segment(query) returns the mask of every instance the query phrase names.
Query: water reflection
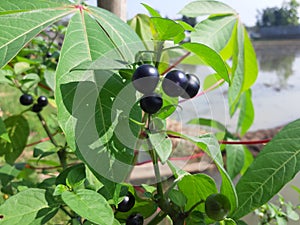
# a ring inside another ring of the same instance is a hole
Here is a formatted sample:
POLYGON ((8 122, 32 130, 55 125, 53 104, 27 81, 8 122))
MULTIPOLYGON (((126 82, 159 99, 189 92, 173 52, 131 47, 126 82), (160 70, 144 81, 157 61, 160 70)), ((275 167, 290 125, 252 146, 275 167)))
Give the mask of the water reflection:
POLYGON ((300 41, 296 40, 287 41, 285 40, 278 41, 258 41, 254 42, 256 52, 259 63, 260 71, 265 72, 270 72, 276 74, 277 80, 265 80, 264 84, 265 86, 274 88, 274 90, 279 91, 283 89, 287 89, 289 87, 288 83, 288 79, 294 74, 293 67, 296 57, 300 52, 299 45, 300 41))

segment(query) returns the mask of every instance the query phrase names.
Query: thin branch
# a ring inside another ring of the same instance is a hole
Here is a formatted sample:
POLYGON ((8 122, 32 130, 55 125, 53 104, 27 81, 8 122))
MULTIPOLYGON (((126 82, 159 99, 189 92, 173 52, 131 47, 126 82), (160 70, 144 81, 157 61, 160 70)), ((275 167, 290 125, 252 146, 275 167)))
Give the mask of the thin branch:
POLYGON ((167 69, 161 74, 163 75, 165 74, 174 68, 178 65, 187 57, 192 53, 188 52, 186 54, 181 57, 173 64, 167 69))

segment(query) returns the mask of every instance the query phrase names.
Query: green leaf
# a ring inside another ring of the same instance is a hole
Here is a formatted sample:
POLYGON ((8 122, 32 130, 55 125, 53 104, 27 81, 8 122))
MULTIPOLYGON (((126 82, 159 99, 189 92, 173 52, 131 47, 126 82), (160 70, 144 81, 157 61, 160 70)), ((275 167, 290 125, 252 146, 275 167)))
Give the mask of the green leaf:
POLYGON ((77 164, 69 167, 62 171, 56 178, 55 184, 58 185, 60 184, 67 185, 66 182, 67 177, 71 170, 76 170, 78 168, 85 168, 85 165, 82 163, 78 164, 77 164))
POLYGON ((191 175, 189 173, 184 170, 181 169, 174 164, 172 162, 168 160, 167 163, 174 176, 177 179, 175 180, 179 180, 183 177, 187 175, 191 175))
POLYGON ((170 40, 174 40, 174 38, 181 34, 183 34, 185 30, 184 29, 181 25, 170 19, 155 17, 150 19, 156 31, 158 36, 156 39, 161 41, 170 40))
POLYGON ((222 181, 221 188, 220 192, 228 197, 231 204, 231 211, 235 210, 238 204, 237 199, 235 188, 229 176, 225 170, 223 166, 223 162, 221 153, 219 145, 217 139, 212 135, 211 134, 205 135, 198 137, 194 137, 186 135, 171 131, 169 131, 166 133, 180 137, 193 143, 207 153, 217 166, 222 178, 222 181))
POLYGON ((245 175, 244 174, 249 167, 252 163, 254 159, 252 152, 247 148, 244 145, 244 164, 242 170, 240 171, 241 175, 245 175))
POLYGON ((172 152, 172 143, 171 141, 165 133, 156 133, 152 134, 148 134, 149 136, 149 138, 154 149, 158 155, 160 159, 162 164, 164 164, 168 159, 172 152))
POLYGON ((257 77, 258 71, 258 67, 256 58, 254 50, 250 40, 246 31, 243 25, 239 21, 236 30, 237 35, 235 45, 235 50, 233 56, 232 70, 233 72, 232 84, 228 90, 228 98, 230 109, 230 113, 232 116, 237 108, 238 101, 242 93, 250 88, 255 81, 257 77))
POLYGON ((186 225, 206 225, 203 213, 199 211, 193 211, 187 218, 185 221, 186 225))
POLYGON ((59 150, 49 141, 47 142, 43 142, 36 145, 35 145, 33 153, 33 157, 39 157, 39 159, 40 159, 47 156, 51 155, 57 152, 59 150))
POLYGON ((228 72, 226 65, 220 55, 215 51, 209 47, 203 44, 197 43, 185 43, 181 45, 184 49, 185 49, 195 54, 199 57, 200 57, 202 61, 213 68, 218 74, 221 77, 226 81, 230 83, 228 72))
POLYGON ((243 135, 248 131, 252 124, 253 123, 255 114, 254 113, 254 107, 252 101, 252 94, 251 89, 249 89, 242 94, 241 97, 239 105, 240 111, 239 115, 237 128, 241 135, 243 135))
POLYGON ((47 84, 54 92, 55 89, 55 72, 51 70, 46 69, 44 73, 44 77, 47 84))
POLYGON ((67 186, 73 189, 75 189, 81 185, 85 181, 86 177, 85 171, 85 167, 78 167, 74 168, 68 173, 66 181, 67 186))
POLYGON ((9 117, 4 121, 8 135, 11 141, 11 143, 8 142, 2 139, 0 139, 0 156, 5 154, 5 161, 10 164, 13 164, 18 157, 19 157, 26 145, 28 136, 29 136, 29 126, 27 121, 23 116, 19 115, 17 116, 13 116, 9 117))
POLYGON ((203 21, 202 21, 195 26, 195 31, 191 33, 191 42, 196 42, 205 44, 216 51, 219 52, 223 49, 224 49, 231 37, 237 18, 236 16, 228 15, 225 16, 211 17, 203 21))
POLYGON ((288 218, 292 220, 297 221, 299 220, 299 215, 293 208, 293 207, 292 203, 288 203, 287 205, 286 203, 286 213, 288 218))
POLYGON ((236 225, 236 223, 233 219, 229 218, 225 218, 223 222, 225 222, 222 224, 227 225, 236 225))
POLYGON ((85 189, 80 189, 76 193, 72 192, 63 192, 61 196, 63 201, 75 212, 82 217, 92 222, 99 224, 108 225, 112 225, 114 217, 112 209, 103 196, 94 191, 85 189))
POLYGON ((168 196, 172 202, 176 204, 176 205, 180 207, 184 207, 187 202, 187 198, 186 197, 181 191, 174 189, 173 189, 168 192, 168 196))
POLYGON ((0 225, 7 225, 18 224, 27 225, 36 224, 35 221, 39 219, 45 219, 42 217, 47 217, 48 213, 52 210, 49 206, 47 199, 49 199, 45 190, 33 188, 29 188, 29 189, 22 191, 6 200, 4 204, 0 206, 0 215, 4 216, 0 221, 0 225))
POLYGON ((26 90, 30 90, 31 88, 35 88, 38 84, 40 82, 40 78, 39 75, 38 75, 34 73, 29 73, 31 74, 26 74, 23 78, 20 82, 25 89, 26 90))
POLYGON ((9 135, 6 129, 5 124, 2 119, 2 117, 0 117, 0 139, 2 139, 7 142, 11 143, 11 141, 9 137, 9 135))
POLYGON ((131 27, 133 29, 143 42, 147 50, 152 50, 154 47, 153 42, 153 38, 150 24, 151 24, 149 16, 142 14, 138 14, 129 21, 128 22, 128 23, 131 27))
POLYGON ((8 183, 19 175, 20 171, 14 167, 12 167, 12 166, 8 164, 4 164, 0 169, 0 176, 1 184, 3 187, 7 185, 8 183))
POLYGON ((14 73, 18 75, 23 73, 30 69, 30 64, 25 62, 18 62, 14 64, 14 73))
POLYGON ((161 17, 161 16, 158 11, 154 9, 148 5, 144 3, 141 3, 147 10, 150 14, 152 17, 161 17))
POLYGON ((285 127, 269 142, 255 159, 244 175, 240 179, 236 186, 237 193, 240 204, 237 210, 233 214, 233 218, 240 218, 260 206, 267 202, 287 183, 294 178, 294 176, 300 171, 300 145, 299 141, 300 129, 300 120, 296 120, 285 127))
POLYGON ((60 185, 57 185, 54 191, 53 196, 58 196, 62 194, 64 192, 69 190, 68 187, 62 184, 58 184, 60 185))
POLYGON ((9 0, 5 1, 0 1, 0 28, 2 31, 0 34, 0 53, 1 57, 0 64, 0 68, 7 64, 30 40, 44 29, 53 23, 61 19, 76 10, 74 7, 70 7, 71 4, 64 4, 67 2, 49 1, 42 1, 34 0, 29 2, 25 0, 9 0))
POLYGON ((203 203, 196 207, 194 210, 199 210, 203 212, 204 212, 204 202, 207 197, 211 194, 216 193, 218 193, 218 191, 215 183, 213 179, 210 177, 204 174, 196 174, 194 175, 188 175, 183 177, 177 184, 179 189, 184 195, 187 199, 187 203, 185 209, 185 211, 187 211, 198 202, 203 201, 203 203))
POLYGON ((69 146, 77 152, 78 156, 88 164, 97 174, 121 183, 131 169, 134 146, 140 127, 130 122, 130 118, 140 122, 141 111, 136 104, 135 90, 131 85, 127 85, 119 75, 109 71, 96 70, 82 71, 72 69, 86 61, 97 61, 105 67, 105 61, 101 61, 101 57, 128 62, 133 62, 136 53, 144 49, 142 42, 130 27, 114 15, 100 8, 89 7, 89 11, 75 14, 70 21, 62 48, 56 75, 56 99, 58 107, 58 120, 66 136, 69 146), (126 135, 121 135, 124 131, 126 135))
POLYGON ((213 0, 198 0, 187 4, 179 13, 180 14, 190 17, 195 17, 209 15, 211 14, 214 15, 236 14, 235 10, 230 7, 227 5, 221 2, 213 0))
MULTIPOLYGON (((242 169, 244 165, 244 159, 245 155, 243 146, 241 145, 233 145, 227 144, 226 147, 226 166, 228 174, 231 178, 232 179, 233 179, 239 174, 242 169)), ((229 139, 227 140, 231 140, 233 139, 229 139)))
POLYGON ((178 105, 178 98, 171 97, 166 94, 162 91, 162 95, 163 103, 162 108, 153 116, 158 117, 162 119, 165 119, 174 113, 178 105))

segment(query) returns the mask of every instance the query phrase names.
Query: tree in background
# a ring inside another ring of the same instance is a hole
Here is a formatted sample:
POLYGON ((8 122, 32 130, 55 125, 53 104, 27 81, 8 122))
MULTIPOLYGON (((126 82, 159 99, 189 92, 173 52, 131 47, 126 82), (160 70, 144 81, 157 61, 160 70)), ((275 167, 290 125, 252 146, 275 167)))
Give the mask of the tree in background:
POLYGON ((296 0, 292 0, 289 2, 284 2, 280 8, 276 7, 268 7, 258 12, 256 25, 259 27, 272 26, 278 26, 283 25, 281 26, 290 25, 298 25, 299 23, 299 19, 297 10, 299 6, 299 4, 296 0))

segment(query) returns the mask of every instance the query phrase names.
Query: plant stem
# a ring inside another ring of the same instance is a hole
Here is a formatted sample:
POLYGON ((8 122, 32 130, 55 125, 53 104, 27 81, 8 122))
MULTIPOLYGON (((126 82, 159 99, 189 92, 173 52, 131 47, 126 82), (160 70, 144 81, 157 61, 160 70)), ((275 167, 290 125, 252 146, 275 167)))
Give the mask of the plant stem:
MULTIPOLYGON (((40 113, 37 113, 37 115, 40 121, 52 144, 56 147, 60 147, 57 143, 53 137, 47 124, 45 120, 40 113)), ((65 148, 61 148, 57 153, 60 163, 63 169, 65 169, 67 165, 66 158, 67 160, 66 152, 65 148)))
POLYGON ((157 52, 155 63, 155 67, 158 68, 160 61, 163 49, 164 43, 163 41, 159 41, 157 45, 156 53, 157 52))
POLYGON ((172 69, 178 65, 187 57, 192 53, 188 52, 186 54, 181 57, 173 64, 167 69, 162 73, 162 75, 168 72, 172 69))
POLYGON ((167 215, 168 214, 162 211, 161 211, 147 224, 150 225, 156 225, 164 219, 167 215))
POLYGON ((62 206, 60 206, 60 209, 67 215, 71 218, 73 218, 75 217, 62 206))

